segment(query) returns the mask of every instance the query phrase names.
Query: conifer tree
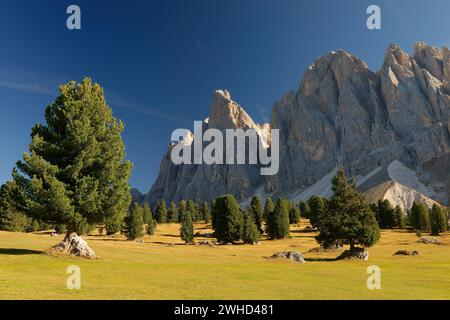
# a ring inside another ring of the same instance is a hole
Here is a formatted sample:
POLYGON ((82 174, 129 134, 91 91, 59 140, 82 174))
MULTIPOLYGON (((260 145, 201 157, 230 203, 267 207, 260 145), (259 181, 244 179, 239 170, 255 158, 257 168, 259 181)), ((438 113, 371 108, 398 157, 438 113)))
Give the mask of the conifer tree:
POLYGON ((434 204, 431 211, 430 217, 431 227, 431 231, 432 235, 438 235, 443 232, 447 231, 448 223, 448 219, 446 211, 441 207, 436 204, 434 204))
POLYGON ((309 209, 310 214, 309 215, 310 224, 315 228, 319 228, 321 223, 321 220, 325 217, 326 213, 326 203, 325 199, 322 198, 317 196, 312 196, 308 201, 307 205, 309 209))
POLYGON ((187 204, 187 210, 190 212, 192 221, 194 221, 196 222, 200 220, 199 217, 198 210, 196 205, 194 201, 190 200, 189 200, 187 204))
POLYGON ((394 210, 395 210, 395 216, 396 226, 401 229, 405 228, 405 221, 404 213, 400 206, 397 205, 394 210))
POLYGON ((180 229, 180 235, 181 239, 185 241, 187 243, 192 243, 194 239, 194 231, 191 211, 186 208, 182 208, 179 212, 181 226, 180 229))
POLYGON ((178 209, 175 203, 173 202, 171 202, 171 203, 168 210, 168 221, 172 223, 175 223, 179 221, 178 214, 178 209))
POLYGON ((104 97, 103 89, 86 77, 79 85, 73 81, 60 87, 60 94, 52 104, 47 107, 45 114, 46 125, 38 124, 32 128, 30 150, 17 165, 20 171, 14 179, 25 190, 27 214, 37 220, 55 224, 63 224, 67 226, 66 240, 71 233, 76 233, 86 229, 86 225, 102 224, 106 220, 118 216, 124 216, 131 200, 130 189, 128 182, 132 166, 130 161, 125 161, 125 149, 121 136, 124 126, 122 122, 116 120, 104 97))
POLYGON ((255 223, 254 222, 253 212, 252 211, 248 213, 250 214, 245 214, 244 217, 243 234, 242 239, 245 243, 249 244, 253 244, 259 241, 261 236, 259 231, 255 223))
POLYGON ((143 231, 143 227, 144 223, 143 218, 143 209, 138 203, 134 203, 129 211, 129 214, 125 218, 125 228, 124 233, 128 240, 134 240, 143 236, 144 232, 143 231))
POLYGON ((215 222, 215 236, 219 242, 227 243, 237 241, 242 238, 243 226, 243 217, 238 204, 233 196, 228 194, 220 197, 215 200, 214 208, 215 222))
POLYGON ((291 203, 290 205, 289 214, 289 223, 292 224, 296 224, 300 222, 300 209, 295 204, 291 203))
POLYGON ((263 228, 264 212, 261 201, 257 195, 256 195, 252 197, 250 205, 252 214, 253 214, 253 219, 256 226, 260 234, 264 233, 263 232, 263 228))
POLYGON ((210 223, 211 219, 211 213, 209 207, 208 202, 204 201, 202 205, 202 218, 207 224, 210 223))
POLYGON ((300 211, 302 216, 305 218, 309 219, 311 214, 311 211, 309 206, 308 203, 304 202, 305 201, 300 201, 299 204, 300 211))
POLYGON ((178 222, 181 222, 181 212, 185 211, 186 209, 187 211, 187 202, 185 200, 181 200, 179 203, 178 208, 178 222))
POLYGON ((380 228, 386 229, 390 229, 394 227, 396 224, 396 217, 395 210, 388 199, 384 199, 386 200, 379 200, 377 206, 376 217, 379 224, 380 228))
POLYGON ((158 223, 163 224, 161 223, 166 223, 168 222, 167 217, 167 211, 166 204, 165 200, 160 200, 159 202, 158 200, 155 210, 155 218, 158 223))
POLYGON ((274 210, 268 217, 267 224, 267 229, 266 231, 270 239, 282 239, 289 236, 289 203, 285 198, 281 198, 277 200, 274 210))
POLYGON ((418 206, 419 225, 419 229, 423 232, 429 232, 430 230, 430 211, 427 206, 421 203, 418 206))
POLYGON ((424 208, 418 204, 419 203, 414 202, 411 209, 408 217, 409 223, 415 230, 419 230, 421 229, 420 218, 421 212, 424 208))
POLYGON ((143 211, 143 218, 144 224, 147 224, 152 223, 153 218, 153 214, 151 209, 148 203, 146 202, 145 202, 142 207, 143 211))
POLYGON ((333 195, 327 206, 327 213, 320 223, 320 232, 316 239, 325 247, 335 244, 349 244, 352 251, 355 250, 355 246, 358 245, 365 247, 369 247, 376 243, 379 239, 380 235, 379 227, 376 218, 361 194, 356 189, 354 181, 349 181, 345 175, 343 169, 340 169, 332 181, 333 187, 333 195))
POLYGON ((263 216, 264 220, 267 222, 271 213, 273 213, 275 206, 272 199, 271 198, 267 198, 265 204, 263 216))

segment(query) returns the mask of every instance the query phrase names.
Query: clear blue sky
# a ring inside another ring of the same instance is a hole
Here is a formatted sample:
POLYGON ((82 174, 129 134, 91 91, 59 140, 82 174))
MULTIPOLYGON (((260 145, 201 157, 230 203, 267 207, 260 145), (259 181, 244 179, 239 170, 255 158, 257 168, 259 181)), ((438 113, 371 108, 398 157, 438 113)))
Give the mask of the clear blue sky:
POLYGON ((160 158, 165 153, 172 129, 184 127, 191 128, 194 120, 201 120, 208 115, 211 95, 214 89, 227 89, 238 102, 259 122, 269 117, 272 104, 290 89, 297 89, 305 69, 318 57, 329 51, 342 48, 359 56, 374 70, 381 65, 385 50, 389 43, 397 43, 410 53, 414 41, 421 40, 436 46, 450 45, 450 0, 413 1, 409 0, 372 1, 360 0, 321 1, 253 0, 162 0, 158 1, 130 0, 125 1, 87 0, 1 0, 0 8, 0 184, 7 180, 15 163, 27 149, 31 127, 38 122, 42 122, 45 108, 55 97, 59 84, 89 76, 104 87, 116 117, 122 119, 126 126, 124 134, 128 158, 135 162, 131 185, 146 193, 158 175, 160 158), (369 31, 366 27, 366 9, 369 4, 378 4, 382 10, 382 31, 369 31), (80 5, 82 12, 82 31, 69 31, 66 27, 66 7, 71 4, 80 5))

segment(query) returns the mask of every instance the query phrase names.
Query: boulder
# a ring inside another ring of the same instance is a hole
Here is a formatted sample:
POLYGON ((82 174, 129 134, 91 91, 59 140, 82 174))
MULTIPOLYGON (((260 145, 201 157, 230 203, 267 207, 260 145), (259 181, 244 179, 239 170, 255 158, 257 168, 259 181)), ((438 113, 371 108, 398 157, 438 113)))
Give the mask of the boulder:
POLYGON ((420 242, 424 244, 439 244, 441 243, 440 240, 432 237, 422 237, 419 239, 419 243, 420 242))
POLYGON ((303 254, 297 251, 289 251, 287 252, 282 252, 274 253, 272 256, 272 258, 283 258, 291 260, 297 262, 301 263, 305 263, 305 262, 303 254))
POLYGON ((348 259, 357 259, 367 261, 369 257, 369 253, 363 248, 353 248, 355 249, 345 250, 339 257, 338 255, 337 260, 348 259))

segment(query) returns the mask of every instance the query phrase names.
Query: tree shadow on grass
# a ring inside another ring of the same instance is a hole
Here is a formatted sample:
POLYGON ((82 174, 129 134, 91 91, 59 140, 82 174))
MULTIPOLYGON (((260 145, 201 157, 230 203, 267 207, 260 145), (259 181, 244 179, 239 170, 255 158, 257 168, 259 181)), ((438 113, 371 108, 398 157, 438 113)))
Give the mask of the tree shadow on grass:
POLYGON ((35 250, 23 249, 5 248, 0 248, 0 255, 29 255, 42 254, 45 252, 35 250))
POLYGON ((304 258, 305 261, 310 262, 329 262, 338 261, 338 259, 336 258, 304 258))

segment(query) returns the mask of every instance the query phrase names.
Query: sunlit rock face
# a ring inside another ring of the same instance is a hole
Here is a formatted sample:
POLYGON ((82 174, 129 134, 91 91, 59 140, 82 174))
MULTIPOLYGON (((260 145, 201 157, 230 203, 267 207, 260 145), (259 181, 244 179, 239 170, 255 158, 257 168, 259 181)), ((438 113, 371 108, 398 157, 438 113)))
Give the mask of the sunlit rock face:
POLYGON ((371 71, 361 59, 342 50, 331 52, 315 61, 306 71, 298 91, 287 92, 278 103, 274 104, 269 124, 260 125, 255 123, 242 107, 231 99, 231 94, 225 90, 218 90, 213 94, 209 118, 203 127, 216 129, 254 128, 262 139, 270 146, 270 129, 280 129, 280 168, 278 174, 266 177, 260 176, 258 166, 244 165, 173 165, 170 160, 170 149, 162 161, 158 179, 145 199, 151 202, 164 198, 168 201, 185 199, 210 200, 224 193, 232 193, 240 202, 255 194, 266 196, 291 196, 300 194, 341 166, 346 169, 347 174, 357 177, 365 176, 396 161, 415 171, 429 190, 429 197, 447 204, 450 187, 450 174, 448 170, 450 149, 450 51, 446 48, 438 49, 419 42, 414 47, 414 53, 412 57, 396 45, 391 45, 387 49, 381 69, 376 72, 371 71))

